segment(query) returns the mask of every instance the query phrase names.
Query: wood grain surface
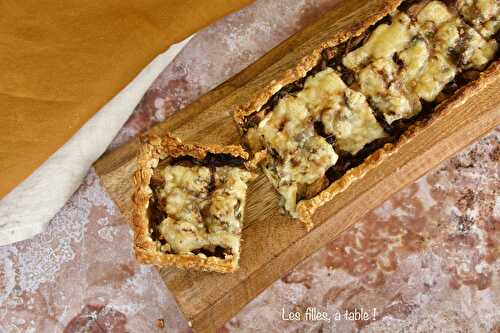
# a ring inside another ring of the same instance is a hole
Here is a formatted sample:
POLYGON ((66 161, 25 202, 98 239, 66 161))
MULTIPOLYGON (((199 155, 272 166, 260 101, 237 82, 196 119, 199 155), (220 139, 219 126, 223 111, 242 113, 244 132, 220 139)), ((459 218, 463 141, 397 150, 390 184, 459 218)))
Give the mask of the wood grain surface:
MULTIPOLYGON (((314 216, 315 228, 308 234, 303 225, 281 214, 278 205, 278 196, 262 173, 249 189, 246 217, 243 233, 242 256, 239 271, 233 274, 225 274, 185 271, 169 268, 160 268, 160 273, 166 284, 175 297, 181 310, 196 332, 212 332, 230 318, 263 290, 302 260, 351 226, 367 212, 380 204, 388 197, 410 183, 496 126, 500 123, 500 79, 494 77, 463 104, 448 109, 408 141, 396 152, 318 211, 314 216)), ((269 83, 277 74, 292 67, 306 54, 338 33, 356 28, 356 22, 364 22, 383 9, 386 4, 383 0, 345 1, 313 25, 290 38, 233 78, 149 131, 160 134, 170 131, 184 140, 223 144, 239 142, 240 138, 231 114, 239 104, 244 103, 253 92, 269 83)), ((96 161, 95 168, 104 186, 127 219, 131 217, 132 174, 136 169, 135 158, 138 143, 136 139, 96 161)))

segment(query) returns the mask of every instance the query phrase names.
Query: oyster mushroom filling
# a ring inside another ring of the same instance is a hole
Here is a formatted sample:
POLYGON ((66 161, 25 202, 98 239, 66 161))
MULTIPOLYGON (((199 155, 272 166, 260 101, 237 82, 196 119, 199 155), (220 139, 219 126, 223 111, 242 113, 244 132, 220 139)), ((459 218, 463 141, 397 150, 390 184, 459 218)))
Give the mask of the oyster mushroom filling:
POLYGON ((442 100, 452 95, 459 87, 476 78, 498 55, 498 5, 495 0, 459 0, 454 2, 422 1, 403 3, 396 12, 382 20, 368 32, 335 47, 324 50, 317 66, 304 77, 282 88, 258 111, 246 117, 243 122, 246 143, 254 153, 259 152, 263 170, 281 196, 281 206, 293 217, 298 217, 297 202, 314 197, 386 143, 395 142, 410 125, 420 119, 425 119, 442 100))
POLYGON ((161 161, 155 171, 150 185, 154 193, 150 202, 151 236, 156 241, 159 250, 165 253, 196 255, 202 258, 215 257, 238 260, 243 217, 246 198, 247 184, 253 177, 252 173, 237 165, 242 166, 243 162, 231 157, 214 155, 209 157, 203 162, 190 157, 183 157, 166 161, 161 161))

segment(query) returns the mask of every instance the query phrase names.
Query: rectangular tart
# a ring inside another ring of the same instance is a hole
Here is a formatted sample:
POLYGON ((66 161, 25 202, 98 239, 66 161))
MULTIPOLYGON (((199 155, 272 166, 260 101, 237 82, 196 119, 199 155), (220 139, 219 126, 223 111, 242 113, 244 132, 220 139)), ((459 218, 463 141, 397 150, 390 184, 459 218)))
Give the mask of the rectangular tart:
POLYGON ((281 197, 281 206, 292 217, 301 219, 309 229, 313 227, 312 215, 316 209, 342 191, 393 152, 411 136, 453 103, 462 103, 474 89, 499 73, 499 11, 498 0, 397 1, 387 0, 387 13, 373 19, 355 33, 332 36, 331 43, 326 43, 304 58, 296 68, 283 73, 283 77, 277 78, 236 111, 234 117, 246 144, 253 154, 253 165, 260 165, 281 197))
POLYGON ((245 162, 249 154, 239 146, 227 146, 187 144, 169 135, 162 137, 150 135, 141 138, 141 145, 138 157, 138 168, 134 176, 136 189, 133 199, 134 205, 133 218, 135 254, 139 262, 161 266, 170 266, 220 272, 232 272, 238 268, 242 226, 244 215, 248 182, 256 176, 245 168, 245 162))

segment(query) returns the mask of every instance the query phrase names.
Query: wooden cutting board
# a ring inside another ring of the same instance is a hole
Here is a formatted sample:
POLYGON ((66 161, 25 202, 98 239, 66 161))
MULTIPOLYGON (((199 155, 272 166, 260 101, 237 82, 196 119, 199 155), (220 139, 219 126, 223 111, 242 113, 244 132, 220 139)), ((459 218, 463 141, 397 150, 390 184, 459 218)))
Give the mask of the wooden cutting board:
MULTIPOLYGON (((380 204, 387 198, 469 144, 500 124, 500 79, 494 78, 463 105, 457 106, 443 114, 373 170, 319 210, 314 217, 316 227, 308 234, 303 225, 282 215, 278 207, 278 196, 262 174, 249 188, 246 218, 243 233, 242 253, 239 271, 233 274, 182 271, 177 269, 165 268, 159 270, 166 285, 174 295, 181 310, 196 332, 211 332, 223 324, 263 290, 308 256, 351 226, 366 213, 380 204)), ((303 56, 335 34, 359 27, 357 23, 369 20, 372 14, 380 12, 385 4, 384 0, 364 0, 360 1, 345 1, 313 25, 290 38, 248 68, 154 128, 149 131, 160 135, 169 131, 187 141, 226 144, 240 142, 240 137, 231 115, 237 105, 245 102, 252 93, 260 89, 279 73, 292 67, 303 56)), ((131 217, 132 174, 136 169, 135 154, 138 146, 137 138, 118 149, 107 154, 95 163, 95 168, 104 186, 127 219, 131 217)))

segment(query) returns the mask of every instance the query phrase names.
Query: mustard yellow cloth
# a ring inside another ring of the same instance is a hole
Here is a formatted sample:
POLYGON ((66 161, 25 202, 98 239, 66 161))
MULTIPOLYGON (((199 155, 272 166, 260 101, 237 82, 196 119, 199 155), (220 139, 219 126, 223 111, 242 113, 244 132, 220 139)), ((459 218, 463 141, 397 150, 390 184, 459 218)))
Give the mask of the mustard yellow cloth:
POLYGON ((0 199, 28 176, 53 153, 60 147, 96 112, 131 80, 147 64, 170 45, 181 40, 214 21, 252 2, 248 0, 54 0, 45 1, 23 0, 1 0, 0 6, 0 199))

